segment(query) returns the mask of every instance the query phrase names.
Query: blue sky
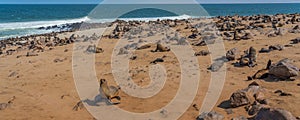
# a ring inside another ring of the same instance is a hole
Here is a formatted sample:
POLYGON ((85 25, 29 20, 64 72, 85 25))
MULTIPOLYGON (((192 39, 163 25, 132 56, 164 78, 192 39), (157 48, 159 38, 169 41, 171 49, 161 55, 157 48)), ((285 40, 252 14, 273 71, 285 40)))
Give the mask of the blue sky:
MULTIPOLYGON (((97 4, 101 2, 103 0, 0 0, 0 4, 97 4)), ((203 3, 296 3, 294 2, 300 3, 300 0, 197 0, 198 2, 203 3)), ((110 2, 112 2, 111 1, 119 3, 128 3, 128 0, 106 0, 110 2)), ((171 1, 172 3, 176 3, 176 1, 186 1, 184 0, 157 0, 158 1, 160 2, 165 1, 171 1)), ((147 0, 129 0, 133 2, 136 1, 140 2, 143 1, 149 1, 147 0)), ((152 3, 153 1, 154 0, 151 0, 152 3)), ((168 3, 170 2, 165 2, 168 3)), ((154 1, 157 1, 155 0, 154 1)))

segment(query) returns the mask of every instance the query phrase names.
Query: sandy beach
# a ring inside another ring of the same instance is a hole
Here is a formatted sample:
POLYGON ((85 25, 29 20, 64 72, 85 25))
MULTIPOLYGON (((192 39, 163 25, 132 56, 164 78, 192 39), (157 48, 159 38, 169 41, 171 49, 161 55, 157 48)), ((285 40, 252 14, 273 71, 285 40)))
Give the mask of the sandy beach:
MULTIPOLYGON (((242 116, 246 118, 259 120, 258 115, 264 116, 259 109, 268 108, 276 109, 281 108, 290 113, 295 120, 300 118, 300 79, 299 75, 300 59, 300 44, 296 44, 300 41, 300 14, 282 14, 271 16, 242 16, 220 17, 205 19, 166 20, 145 22, 133 21, 129 22, 123 21, 114 21, 110 27, 87 29, 71 32, 54 33, 4 40, 0 43, 0 102, 9 106, 0 108, 0 119, 6 120, 11 119, 21 120, 32 119, 72 119, 77 120, 88 119, 96 119, 82 104, 89 106, 87 102, 80 99, 74 78, 74 53, 79 50, 82 55, 95 55, 94 67, 98 79, 106 79, 110 85, 120 86, 121 103, 115 106, 124 110, 136 113, 145 113, 154 111, 165 106, 174 98, 180 87, 182 74, 179 60, 173 50, 172 44, 180 45, 184 44, 191 47, 194 52, 199 54, 193 56, 198 60, 199 78, 198 89, 192 103, 179 119, 184 120, 190 120, 197 119, 201 107, 207 94, 216 94, 208 92, 213 70, 209 67, 217 61, 211 58, 208 47, 217 43, 210 41, 220 38, 224 47, 225 58, 220 70, 226 73, 224 86, 221 90, 220 96, 214 105, 212 110, 220 114, 226 120, 230 120, 242 116), (127 50, 136 49, 132 54, 128 54, 129 59, 129 75, 134 83, 142 88, 152 83, 149 74, 149 67, 158 64, 164 66, 166 73, 166 82, 159 93, 149 98, 139 98, 130 96, 121 90, 127 85, 120 85, 115 82, 112 63, 112 56, 117 45, 122 40, 128 40, 130 46, 127 50), (246 99, 250 102, 233 100, 232 96, 236 91, 248 88, 249 84, 255 84, 262 95, 258 100, 258 94, 236 97, 235 99, 246 99), (296 69, 291 68, 282 70, 281 73, 287 72, 283 77, 271 72, 271 68, 276 70, 276 63, 287 57, 296 69), (258 71, 265 69, 270 59, 273 65, 267 72, 267 77, 248 79, 258 71), (256 50, 256 60, 252 61, 251 54, 242 57, 251 46, 256 50), (156 52, 157 43, 170 47, 171 51, 164 51, 156 52), (233 48, 237 49, 232 60, 225 54, 233 48), (240 59, 246 58, 250 63, 242 64, 240 59), (249 114, 249 109, 258 107, 253 114, 249 114), (288 75, 295 70, 297 75, 288 75), (9 102, 12 97, 16 97, 13 101, 9 102), (96 48, 92 46, 98 41, 96 48), (141 44, 133 45, 136 42, 141 44)), ((100 85, 95 84, 93 89, 98 90, 100 85)), ((291 117, 286 112, 285 117, 291 117)), ((284 113, 275 113, 279 116, 284 113)), ((87 75, 90 71, 85 71, 87 75)))

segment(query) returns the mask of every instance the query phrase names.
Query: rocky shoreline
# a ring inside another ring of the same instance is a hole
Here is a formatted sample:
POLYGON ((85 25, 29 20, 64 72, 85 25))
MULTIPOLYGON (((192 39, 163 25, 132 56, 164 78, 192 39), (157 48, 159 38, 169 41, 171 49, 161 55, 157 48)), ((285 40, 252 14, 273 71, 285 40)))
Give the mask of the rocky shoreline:
MULTIPOLYGON (((222 58, 204 66, 208 69, 207 73, 219 71, 225 64, 229 65, 228 74, 238 74, 236 78, 246 79, 243 84, 232 88, 230 95, 226 94, 221 97, 218 105, 214 107, 214 111, 208 111, 193 117, 198 120, 221 120, 225 119, 240 120, 245 120, 249 119, 258 120, 293 120, 300 119, 300 113, 297 109, 297 103, 300 103, 299 94, 297 93, 298 87, 295 91, 287 92, 282 88, 278 88, 274 91, 272 87, 265 84, 273 84, 277 82, 285 81, 284 84, 299 86, 299 70, 300 60, 298 54, 288 53, 294 50, 298 50, 300 41, 300 14, 279 14, 275 15, 232 16, 220 16, 207 19, 200 18, 196 18, 180 20, 161 20, 145 22, 146 21, 124 21, 120 20, 110 23, 80 23, 68 24, 61 26, 53 26, 38 28, 39 29, 68 29, 67 31, 55 32, 46 34, 34 35, 6 39, 0 41, 0 60, 13 56, 17 59, 24 57, 36 57, 40 54, 49 52, 58 47, 69 47, 75 42, 91 43, 100 39, 106 41, 117 41, 121 39, 125 39, 129 41, 128 45, 120 49, 118 55, 129 54, 129 51, 133 49, 144 54, 160 54, 150 61, 144 60, 146 64, 168 63, 171 56, 170 45, 191 45, 196 52, 194 55, 198 58, 204 58, 212 53, 206 49, 207 46, 215 44, 218 39, 223 40, 227 50, 222 58), (97 28, 112 28, 112 30, 102 35, 98 35, 97 31, 91 35, 81 35, 76 33, 76 31, 82 31, 97 28), (278 108, 276 104, 276 97, 288 97, 291 103, 281 102, 293 107, 282 108, 278 108), (286 54, 294 58, 273 58, 282 53, 286 54), (154 43, 146 44, 148 39, 158 39, 154 43), (232 111, 238 111, 239 116, 232 116, 232 114, 237 115, 232 111), (298 81, 298 84, 293 83, 298 81), (296 104, 294 106, 289 104, 296 104)), ((94 53, 98 55, 110 55, 105 45, 111 43, 107 42, 100 45, 91 44, 83 50, 88 53, 94 53)), ((0 104, 0 111, 9 109, 8 105, 13 105, 16 103, 8 102, 10 103, 0 104)), ((141 56, 139 54, 135 54, 130 57, 131 61, 139 60, 141 56)), ((193 106, 197 110, 189 110, 196 113, 200 104, 198 103, 193 106)), ((139 72, 131 73, 133 77, 138 76, 139 72)), ((57 59, 55 63, 63 62, 65 60, 57 59)), ((231 81, 230 85, 235 86, 239 81, 235 83, 231 81)), ((122 107, 127 106, 121 102, 122 107)), ((192 118, 190 117, 184 117, 180 119, 192 118)), ((68 52, 68 48, 63 51, 68 52)), ((111 64, 102 64, 105 66, 111 64)))

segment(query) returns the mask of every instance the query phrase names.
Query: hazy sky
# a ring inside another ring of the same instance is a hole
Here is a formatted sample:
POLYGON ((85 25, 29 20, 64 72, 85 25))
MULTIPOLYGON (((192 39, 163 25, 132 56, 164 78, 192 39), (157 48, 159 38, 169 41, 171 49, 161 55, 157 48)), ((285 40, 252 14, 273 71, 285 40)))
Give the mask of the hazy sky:
MULTIPOLYGON (((101 2, 103 0, 0 0, 0 4, 84 4, 97 4, 101 2)), ((300 3, 300 0, 196 0, 200 3, 288 3, 296 3, 294 2, 300 3)), ((151 0, 151 2, 164 3, 182 3, 186 2, 187 0, 151 0), (185 1, 183 2, 181 1, 185 1)), ((107 0, 108 2, 119 3, 128 3, 128 1, 137 2, 146 1, 150 1, 148 0, 107 0)))

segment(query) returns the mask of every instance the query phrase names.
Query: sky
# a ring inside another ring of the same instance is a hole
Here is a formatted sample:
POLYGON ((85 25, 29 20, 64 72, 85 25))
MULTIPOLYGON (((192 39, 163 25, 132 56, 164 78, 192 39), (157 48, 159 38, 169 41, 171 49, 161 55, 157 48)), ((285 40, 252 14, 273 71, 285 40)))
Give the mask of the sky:
MULTIPOLYGON (((0 0, 0 4, 97 4, 101 2, 103 0, 0 0)), ((300 3, 300 0, 196 0, 200 3, 300 3)), ((119 3, 121 4, 128 3, 128 1, 130 1, 134 3, 143 3, 146 1, 150 1, 148 0, 105 0, 109 3, 119 3)), ((151 0, 151 3, 186 3, 187 0, 151 0)), ((191 1, 193 0, 189 0, 191 1)))

